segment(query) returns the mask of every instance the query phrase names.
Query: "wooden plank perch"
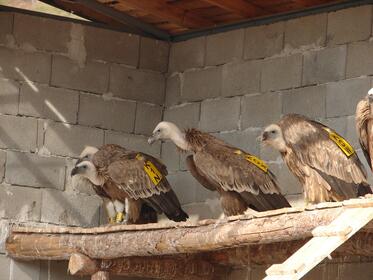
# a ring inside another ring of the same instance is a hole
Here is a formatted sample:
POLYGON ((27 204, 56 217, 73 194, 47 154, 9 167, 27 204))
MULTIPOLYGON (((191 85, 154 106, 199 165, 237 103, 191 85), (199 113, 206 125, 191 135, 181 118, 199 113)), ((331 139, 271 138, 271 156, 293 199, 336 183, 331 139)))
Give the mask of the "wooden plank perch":
MULTIPOLYGON (((115 275, 137 276, 164 279, 219 279, 218 275, 224 274, 225 267, 246 266, 250 263, 275 263, 282 262, 313 236, 312 232, 316 227, 328 225, 340 215, 346 208, 373 208, 373 198, 364 198, 335 203, 323 203, 306 209, 290 208, 258 213, 254 215, 230 217, 227 221, 206 220, 195 223, 181 223, 134 225, 126 225, 92 228, 86 228, 51 226, 38 227, 22 226, 13 226, 6 243, 6 249, 10 257, 25 260, 70 260, 69 268, 72 273, 78 275, 99 275, 95 279, 105 279, 105 273, 97 273, 103 271, 115 275)), ((372 256, 373 249, 372 221, 335 252, 335 256, 356 255, 372 256)))

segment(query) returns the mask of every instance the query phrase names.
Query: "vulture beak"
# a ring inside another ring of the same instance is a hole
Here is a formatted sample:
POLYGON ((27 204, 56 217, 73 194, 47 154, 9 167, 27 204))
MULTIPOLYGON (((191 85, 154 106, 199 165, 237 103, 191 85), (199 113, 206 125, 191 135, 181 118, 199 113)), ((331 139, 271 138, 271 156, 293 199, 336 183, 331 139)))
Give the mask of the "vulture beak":
POLYGON ((148 144, 152 145, 157 139, 154 135, 154 133, 152 136, 148 138, 148 144))
POLYGON ((77 174, 79 173, 79 167, 74 167, 71 171, 71 177, 72 177, 77 174))
POLYGON ((268 132, 264 131, 266 132, 263 132, 260 138, 260 141, 264 142, 265 141, 268 139, 268 132))

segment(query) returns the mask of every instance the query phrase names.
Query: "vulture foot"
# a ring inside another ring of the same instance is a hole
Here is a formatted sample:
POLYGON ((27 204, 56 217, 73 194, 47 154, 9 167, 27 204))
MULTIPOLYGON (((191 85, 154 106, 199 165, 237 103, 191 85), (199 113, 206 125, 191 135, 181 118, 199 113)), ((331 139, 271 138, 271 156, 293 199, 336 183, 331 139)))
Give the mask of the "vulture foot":
POLYGON ((215 226, 214 224, 214 228, 218 227, 218 226, 227 222, 228 222, 228 217, 224 214, 222 214, 216 221, 215 226))
POLYGON ((127 221, 126 216, 123 212, 117 212, 115 219, 115 223, 117 223, 118 224, 124 222, 122 221, 127 221))

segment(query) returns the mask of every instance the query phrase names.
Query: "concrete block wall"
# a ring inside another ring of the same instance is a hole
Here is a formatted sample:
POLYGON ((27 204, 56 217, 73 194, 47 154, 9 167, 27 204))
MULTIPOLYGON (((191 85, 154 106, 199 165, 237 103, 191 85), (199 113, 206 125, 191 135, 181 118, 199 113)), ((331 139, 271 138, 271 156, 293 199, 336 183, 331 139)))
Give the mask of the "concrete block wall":
POLYGON ((168 66, 169 47, 168 43, 129 34, 37 16, 0 12, 0 236, 0 280, 43 280, 76 279, 66 276, 66 262, 46 262, 26 263, 13 261, 5 257, 4 243, 9 223, 30 221, 50 224, 96 226, 106 222, 101 200, 95 195, 90 186, 75 178, 70 179, 70 172, 77 157, 85 145, 99 146, 105 143, 117 143, 133 149, 142 150, 160 157, 160 144, 150 147, 146 140, 154 125, 162 119, 165 84, 165 72, 168 66))

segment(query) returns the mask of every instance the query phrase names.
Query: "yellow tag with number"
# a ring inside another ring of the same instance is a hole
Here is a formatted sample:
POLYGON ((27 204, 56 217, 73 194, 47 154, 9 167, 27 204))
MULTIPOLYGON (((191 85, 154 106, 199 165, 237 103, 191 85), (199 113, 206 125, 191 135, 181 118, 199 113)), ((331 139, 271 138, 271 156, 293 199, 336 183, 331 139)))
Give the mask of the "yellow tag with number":
POLYGON ((148 161, 146 161, 144 165, 144 169, 147 174, 156 187, 162 179, 163 177, 162 175, 154 165, 152 162, 148 161))
MULTIPOLYGON (((268 166, 265 162, 258 158, 252 155, 245 154, 245 159, 256 166, 263 171, 267 173, 268 171, 268 166)), ((236 150, 234 153, 238 155, 240 155, 244 153, 240 150, 236 150)))
POLYGON ((349 157, 355 153, 354 148, 342 137, 336 133, 330 130, 331 129, 324 128, 328 133, 331 140, 336 143, 336 144, 343 152, 347 157, 349 157))

